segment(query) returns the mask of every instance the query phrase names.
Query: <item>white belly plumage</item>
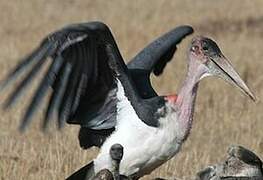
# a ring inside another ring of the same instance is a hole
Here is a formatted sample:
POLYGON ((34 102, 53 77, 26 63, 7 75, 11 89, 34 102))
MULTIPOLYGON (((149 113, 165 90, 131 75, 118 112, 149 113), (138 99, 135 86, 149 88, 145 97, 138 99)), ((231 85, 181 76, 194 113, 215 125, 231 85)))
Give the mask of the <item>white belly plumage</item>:
POLYGON ((124 94, 124 90, 120 82, 118 84, 118 90, 117 97, 119 101, 117 108, 118 109, 117 122, 116 130, 112 134, 105 142, 101 148, 100 152, 94 162, 96 172, 104 168, 111 169, 111 163, 109 153, 110 148, 113 144, 117 143, 121 144, 124 148, 124 153, 123 158, 120 165, 120 173, 125 175, 129 175, 136 174, 136 176, 142 176, 149 173, 153 170, 172 157, 178 152, 181 146, 181 141, 177 138, 180 137, 180 128, 176 121, 177 117, 176 113, 172 113, 169 117, 166 117, 160 120, 160 127, 157 128, 151 127, 147 125, 139 119, 136 113, 131 104, 125 96, 124 94))

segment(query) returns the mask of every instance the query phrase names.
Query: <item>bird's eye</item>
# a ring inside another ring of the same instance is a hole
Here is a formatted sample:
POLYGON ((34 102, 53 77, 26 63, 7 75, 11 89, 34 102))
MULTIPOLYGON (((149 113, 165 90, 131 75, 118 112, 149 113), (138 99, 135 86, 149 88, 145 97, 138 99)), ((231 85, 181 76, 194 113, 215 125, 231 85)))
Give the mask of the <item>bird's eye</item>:
POLYGON ((208 49, 208 46, 204 46, 201 48, 205 51, 208 51, 209 47, 208 49))
POLYGON ((191 50, 194 52, 198 51, 199 49, 199 47, 197 46, 192 46, 191 50))

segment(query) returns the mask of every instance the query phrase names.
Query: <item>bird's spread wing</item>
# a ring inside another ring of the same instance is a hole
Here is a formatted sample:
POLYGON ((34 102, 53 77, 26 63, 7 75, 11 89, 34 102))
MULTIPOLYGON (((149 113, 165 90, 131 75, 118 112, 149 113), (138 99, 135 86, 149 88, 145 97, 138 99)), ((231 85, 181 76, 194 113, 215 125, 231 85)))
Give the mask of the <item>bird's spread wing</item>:
POLYGON ((192 27, 188 26, 181 26, 172 30, 158 38, 147 46, 134 57, 127 65, 140 94, 144 98, 148 98, 153 97, 157 95, 153 89, 150 82, 150 73, 153 72, 156 76, 161 75, 166 65, 172 58, 177 48, 177 45, 187 36, 193 33, 192 27))
POLYGON ((188 26, 181 26, 174 29, 163 35, 151 43, 147 46, 134 57, 128 64, 128 68, 131 69, 139 69, 151 72, 153 71, 155 75, 160 75, 162 72, 167 62, 171 60, 176 49, 177 44, 181 42, 186 36, 191 34, 194 32, 193 31, 192 27, 188 26))
POLYGON ((14 90, 5 103, 5 107, 9 107, 26 88, 32 79, 37 75, 43 64, 47 63, 47 61, 51 61, 50 65, 46 73, 42 79, 30 103, 22 120, 21 127, 22 131, 28 125, 32 118, 32 116, 42 101, 48 90, 52 89, 42 127, 46 127, 54 112, 57 113, 59 128, 65 122, 79 124, 85 127, 96 129, 109 129, 115 127, 116 105, 117 100, 116 97, 117 86, 116 77, 123 79, 126 74, 126 65, 125 65, 110 31, 107 26, 99 22, 89 22, 91 23, 76 24, 64 28, 51 34, 43 40, 39 47, 28 56, 20 62, 1 84, 2 88, 27 69, 27 75, 14 90))

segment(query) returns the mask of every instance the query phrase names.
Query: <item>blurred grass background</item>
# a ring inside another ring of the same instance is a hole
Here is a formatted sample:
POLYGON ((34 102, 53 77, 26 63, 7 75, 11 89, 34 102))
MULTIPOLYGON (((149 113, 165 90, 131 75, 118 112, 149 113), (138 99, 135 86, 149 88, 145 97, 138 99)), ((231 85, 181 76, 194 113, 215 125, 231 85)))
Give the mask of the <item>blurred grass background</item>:
MULTIPOLYGON (((106 1, 102 0, 95 1, 89 0, 30 0, 26 1, 12 0, 8 1, 0 0, 0 80, 17 63, 19 59, 31 51, 45 35, 67 24, 97 20, 103 21, 110 26, 124 58, 128 61, 147 44, 160 35, 179 25, 186 24, 192 25, 195 30, 195 35, 203 35, 211 37, 217 41, 226 57, 231 60, 233 64, 254 92, 260 101, 255 104, 232 87, 221 80, 210 78, 206 79, 201 83, 198 95, 193 128, 190 136, 184 145, 180 153, 144 179, 149 179, 153 177, 175 177, 182 179, 192 176, 199 170, 209 165, 217 162, 224 157, 227 147, 231 144, 240 144, 251 149, 263 157, 263 125, 262 121, 263 113, 263 105, 260 100, 263 96, 263 58, 263 0, 219 0, 183 0, 154 0, 150 1, 144 0, 125 1, 121 0, 106 1)), ((53 126, 45 136, 40 130, 39 127, 43 111, 39 112, 31 126, 25 134, 18 133, 17 128, 25 107, 31 96, 32 88, 13 109, 6 111, 0 111, 0 176, 1 180, 60 179, 64 178, 96 156, 97 152, 96 148, 87 151, 81 150, 78 144, 77 136, 78 126, 67 126, 59 133, 53 126)), ((161 95, 177 92, 185 75, 186 67, 186 49, 191 38, 187 38, 180 45, 174 59, 168 66, 163 75, 158 78, 153 77, 153 84, 161 95)), ((0 102, 3 102, 11 88, 0 95, 0 102)), ((35 80, 34 87, 39 82, 35 80)))

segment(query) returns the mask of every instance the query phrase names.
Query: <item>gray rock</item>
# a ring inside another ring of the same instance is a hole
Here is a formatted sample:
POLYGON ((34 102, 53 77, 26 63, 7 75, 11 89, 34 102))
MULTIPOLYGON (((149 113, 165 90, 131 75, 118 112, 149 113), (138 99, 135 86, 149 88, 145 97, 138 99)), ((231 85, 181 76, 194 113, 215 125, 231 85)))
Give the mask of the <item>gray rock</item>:
POLYGON ((259 180, 259 179, 263 180, 263 177, 262 162, 258 156, 256 154, 249 150, 241 146, 231 145, 227 151, 228 155, 226 159, 226 160, 221 163, 209 167, 197 173, 196 178, 196 180, 248 180, 246 179, 255 180, 259 180))

